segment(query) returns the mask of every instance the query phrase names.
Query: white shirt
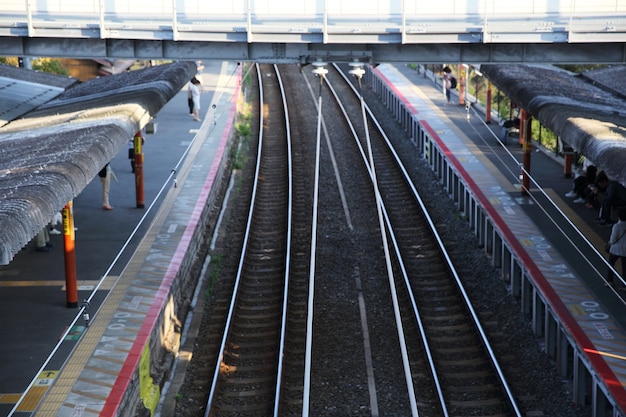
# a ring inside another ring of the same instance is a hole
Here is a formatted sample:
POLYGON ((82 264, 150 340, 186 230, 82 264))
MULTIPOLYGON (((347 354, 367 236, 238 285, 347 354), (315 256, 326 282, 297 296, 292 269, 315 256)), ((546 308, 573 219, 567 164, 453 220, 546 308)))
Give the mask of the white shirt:
POLYGON ((614 255, 626 257, 626 221, 621 220, 614 224, 612 228, 611 236, 609 242, 611 245, 610 249, 610 253, 614 255))

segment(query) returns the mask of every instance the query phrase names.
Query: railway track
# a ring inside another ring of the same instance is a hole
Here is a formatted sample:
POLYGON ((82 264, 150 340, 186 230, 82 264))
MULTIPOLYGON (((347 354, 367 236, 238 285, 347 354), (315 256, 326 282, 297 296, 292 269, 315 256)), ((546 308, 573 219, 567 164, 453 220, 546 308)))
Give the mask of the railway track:
MULTIPOLYGON (((403 356, 407 357, 404 364, 409 396, 413 415, 514 415, 518 412, 493 356, 484 334, 454 271, 450 266, 439 237, 432 230, 432 223, 419 196, 409 180, 397 157, 373 121, 368 121, 367 131, 359 120, 363 113, 360 101, 333 69, 328 75, 329 85, 336 85, 335 96, 343 101, 342 111, 353 121, 352 129, 363 164, 374 164, 375 169, 370 169, 370 175, 375 176, 386 221, 382 228, 387 230, 388 242, 388 270, 392 299, 396 302, 397 337, 403 356), (432 372, 424 372, 431 367, 432 372)), ((337 114, 340 110, 332 107, 326 115, 337 114)), ((341 154, 347 158, 348 151, 341 154)))
POLYGON ((371 120, 364 129, 361 102, 333 68, 327 78, 343 101, 343 111, 334 102, 329 87, 319 89, 324 117, 321 124, 321 153, 316 149, 318 80, 307 67, 300 72, 294 67, 281 66, 281 78, 268 66, 259 66, 258 82, 263 84, 263 117, 255 191, 237 200, 238 212, 248 205, 252 207, 246 229, 233 225, 231 239, 245 247, 238 262, 224 260, 220 279, 207 312, 211 318, 206 344, 205 369, 214 371, 212 381, 197 381, 210 394, 204 416, 297 416, 476 415, 519 416, 490 347, 484 345, 481 327, 471 309, 465 306, 467 298, 444 252, 412 184, 371 120), (319 157, 319 201, 315 201, 315 163, 319 157), (280 79, 286 79, 285 105, 278 102, 280 79), (230 305, 223 300, 231 293, 238 294, 230 305), (344 111, 351 118, 352 128, 342 119, 344 111), (284 122, 284 109, 290 112, 289 124, 284 122), (219 344, 216 335, 227 329, 219 344), (366 169, 373 159, 375 169, 366 169), (373 188, 372 177, 378 180, 373 188))
POLYGON ((270 66, 262 66, 258 72, 259 78, 261 102, 260 108, 267 106, 272 109, 272 113, 262 114, 258 163, 255 176, 251 207, 232 298, 205 415, 214 416, 271 415, 279 391, 282 355, 284 344, 285 302, 288 292, 288 275, 291 233, 291 163, 287 116, 278 72, 270 66))

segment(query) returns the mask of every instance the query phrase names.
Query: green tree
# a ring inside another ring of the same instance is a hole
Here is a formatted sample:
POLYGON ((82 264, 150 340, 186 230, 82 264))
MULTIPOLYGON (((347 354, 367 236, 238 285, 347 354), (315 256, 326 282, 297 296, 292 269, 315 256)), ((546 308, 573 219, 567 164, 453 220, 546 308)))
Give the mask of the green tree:
POLYGON ((559 67, 568 71, 573 72, 578 74, 582 73, 586 71, 598 69, 606 67, 608 65, 600 64, 577 65, 575 64, 566 64, 562 65, 556 65, 559 67))
POLYGON ((17 67, 18 65, 18 58, 16 57, 0 57, 0 64, 8 65, 17 67))
POLYGON ((59 60, 50 58, 37 58, 33 60, 32 65, 33 70, 69 76, 69 71, 59 60))
MULTIPOLYGON (((69 76, 69 70, 64 66, 60 60, 52 58, 34 58, 31 63, 33 70, 61 75, 69 76)), ((18 57, 0 57, 0 64, 3 64, 18 67, 18 57)))

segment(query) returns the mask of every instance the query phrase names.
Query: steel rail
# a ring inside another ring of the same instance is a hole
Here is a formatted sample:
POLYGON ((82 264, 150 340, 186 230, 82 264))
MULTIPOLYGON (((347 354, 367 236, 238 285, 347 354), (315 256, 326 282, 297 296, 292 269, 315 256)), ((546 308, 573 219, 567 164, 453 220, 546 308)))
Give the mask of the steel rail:
POLYGON ((317 111, 316 148, 314 189, 313 206, 311 244, 310 256, 309 279, 306 330, 305 353, 304 388, 303 391, 303 398, 302 417, 308 417, 310 410, 310 396, 311 374, 313 331, 314 308, 315 270, 316 265, 315 261, 316 255, 318 215, 318 207, 320 168, 321 133, 322 129, 322 84, 324 76, 322 71, 320 74, 320 85, 317 103, 317 111))
MULTIPOLYGON (((221 364, 224 359, 226 347, 230 331, 229 330, 232 325, 242 279, 245 261, 248 253, 251 236, 254 215, 256 210, 256 203, 260 180, 260 173, 264 139, 263 135, 264 129, 260 129, 258 139, 259 143, 258 147, 252 193, 245 233, 232 295, 228 311, 212 381, 204 415, 206 417, 210 415, 214 402, 221 369, 221 364)), ((277 413, 280 394, 279 388, 282 374, 280 370, 283 366, 282 357, 284 350, 286 303, 288 288, 287 282, 284 282, 281 322, 281 339, 279 343, 280 356, 278 358, 279 377, 275 386, 275 409, 274 413, 277 413)), ((292 201, 291 162, 291 146, 287 143, 289 151, 287 156, 289 177, 288 182, 288 207, 287 238, 291 239, 291 205, 292 201)), ((263 80, 259 64, 256 64, 259 87, 259 99, 260 109, 264 109, 264 101, 263 80)), ((286 110, 286 103, 282 81, 279 81, 283 109, 286 110)), ((286 251, 287 266, 290 254, 290 241, 287 239, 286 251)), ((260 126, 264 125, 263 111, 260 110, 260 126)), ((288 280, 288 267, 284 273, 284 279, 288 280)), ((277 66, 273 66, 279 79, 277 66)), ((285 122, 288 127, 288 121, 285 122)))
POLYGON ((293 199, 293 173, 292 148, 289 119, 289 115, 284 87, 278 66, 274 64, 274 68, 279 83, 285 117, 287 150, 289 156, 288 161, 288 189, 287 238, 286 236, 287 245, 284 280, 283 301, 281 323, 280 340, 277 373, 276 387, 274 405, 274 417, 278 417, 279 411, 283 369, 286 334, 287 316, 291 254, 292 223, 293 199))
MULTIPOLYGON (((392 153, 397 164, 404 176, 406 181, 410 188, 425 217, 433 235, 446 261, 447 265, 455 280, 482 341, 509 401, 517 416, 522 416, 515 399, 484 330, 469 298, 462 282, 437 230, 419 193, 410 178, 400 158, 376 118, 367 105, 364 105, 370 118, 384 139, 388 148, 392 153)), ((355 86, 349 82, 346 75, 335 65, 338 71, 351 88, 357 97, 360 95, 355 86)), ((389 224, 389 231, 394 230, 389 224)), ((412 301, 413 297, 412 291, 410 291, 412 301)))

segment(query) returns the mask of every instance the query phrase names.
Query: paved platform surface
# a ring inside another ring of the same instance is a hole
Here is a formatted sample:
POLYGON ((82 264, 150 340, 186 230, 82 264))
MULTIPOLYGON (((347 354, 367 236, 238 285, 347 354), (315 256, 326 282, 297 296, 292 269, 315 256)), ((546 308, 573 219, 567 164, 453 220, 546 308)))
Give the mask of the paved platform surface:
MULTIPOLYGON (((202 141, 207 152, 214 152, 220 142, 210 140, 214 135, 221 136, 226 117, 223 113, 231 111, 232 92, 236 84, 236 63, 206 62, 202 75, 204 91, 201 98, 203 122, 196 122, 189 115, 185 88, 180 92, 159 112, 154 120, 157 124, 156 134, 144 134, 144 208, 137 208, 135 177, 132 172, 127 149, 122 149, 110 164, 118 181, 112 181, 110 196, 112 211, 101 210, 101 182, 97 176, 73 202, 76 231, 76 263, 79 291, 79 306, 85 300, 90 299, 89 311, 94 315, 109 293, 116 277, 120 275, 156 217, 165 195, 175 183, 179 187, 187 187, 186 183, 178 183, 178 171, 186 160, 197 157, 190 152, 192 142, 202 141), (97 287, 103 277, 107 278, 97 287)), ((0 416, 25 416, 31 414, 69 356, 76 347, 76 341, 85 329, 84 317, 77 317, 78 308, 68 308, 65 292, 65 273, 62 235, 50 235, 52 247, 49 252, 37 252, 34 239, 8 265, 0 268, 0 332, 5 336, 0 344, 0 416), (69 332, 59 345, 60 340, 69 328, 69 332)), ((181 206, 193 202, 177 201, 181 206)), ((210 166, 210 159, 203 163, 210 166)))

